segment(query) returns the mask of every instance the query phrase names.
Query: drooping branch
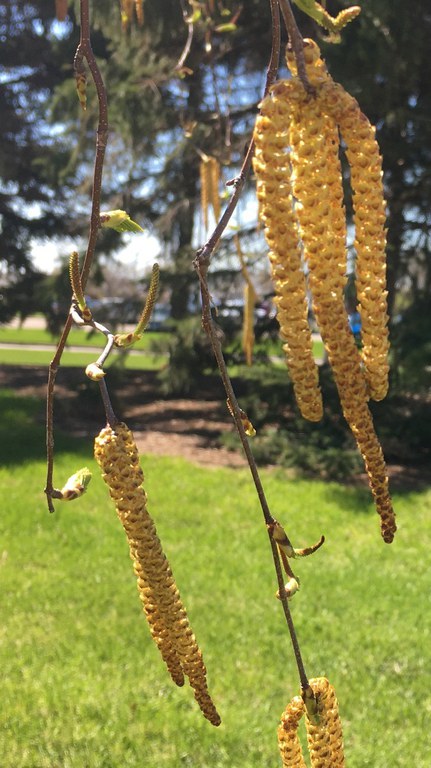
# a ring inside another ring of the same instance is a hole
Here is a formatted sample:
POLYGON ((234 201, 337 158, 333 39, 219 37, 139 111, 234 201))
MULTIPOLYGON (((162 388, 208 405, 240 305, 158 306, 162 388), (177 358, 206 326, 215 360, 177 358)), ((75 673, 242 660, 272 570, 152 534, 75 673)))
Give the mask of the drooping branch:
MULTIPOLYGON (((203 325, 210 340, 227 397, 228 406, 231 413, 246 456, 267 528, 276 575, 279 595, 289 632, 302 690, 308 690, 309 685, 301 653, 288 602, 288 598, 284 585, 283 573, 279 550, 273 534, 275 520, 270 511, 258 470, 245 429, 241 411, 228 372, 217 327, 212 317, 211 300, 207 277, 209 267, 213 253, 236 207, 251 165, 255 143, 251 140, 239 175, 231 183, 234 187, 234 191, 226 208, 209 239, 197 253, 194 263, 200 283, 203 325)), ((277 75, 280 55, 280 17, 278 0, 270 0, 273 33, 271 54, 267 72, 264 94, 266 96, 277 75)))
MULTIPOLYGON (((80 0, 80 39, 75 56, 74 64, 76 72, 82 72, 83 62, 86 61, 93 79, 98 99, 98 120, 96 138, 95 160, 93 178, 90 226, 87 248, 81 275, 81 284, 83 291, 87 281, 94 255, 98 232, 100 225, 100 207, 103 167, 108 137, 108 113, 106 89, 91 45, 89 11, 89 0, 80 0)), ((52 500, 53 486, 54 434, 53 414, 54 408, 54 394, 56 375, 72 324, 71 313, 68 314, 54 357, 49 366, 47 389, 46 425, 47 475, 45 491, 50 512, 54 511, 52 500)))

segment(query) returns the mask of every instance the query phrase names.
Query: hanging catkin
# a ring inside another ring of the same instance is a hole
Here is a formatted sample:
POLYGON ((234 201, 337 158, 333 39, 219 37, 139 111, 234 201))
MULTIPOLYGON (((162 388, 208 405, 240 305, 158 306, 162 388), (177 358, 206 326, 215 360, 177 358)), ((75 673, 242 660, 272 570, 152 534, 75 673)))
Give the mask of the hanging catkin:
POLYGON ((240 262, 242 274, 245 282, 244 289, 244 306, 242 330, 242 347, 245 357, 247 366, 252 366, 255 339, 254 326, 254 313, 256 302, 258 298, 248 269, 242 251, 238 235, 235 235, 234 240, 236 249, 240 262))
POLYGON ((200 165, 200 178, 201 204, 204 227, 206 230, 208 227, 208 219, 209 207, 212 207, 216 222, 219 219, 221 210, 219 193, 220 175, 220 164, 216 158, 211 156, 202 155, 200 165))
POLYGON ((254 310, 256 299, 256 294, 251 283, 246 282, 244 289, 244 310, 242 334, 242 348, 244 352, 247 366, 251 366, 253 359, 253 353, 255 337, 254 332, 254 310))
MULTIPOLYGON (((292 226, 299 226, 300 245, 308 267, 308 283, 313 297, 313 309, 334 374, 344 415, 352 430, 364 460, 377 510, 381 519, 382 536, 386 542, 392 541, 396 528, 383 453, 375 432, 367 402, 370 389, 374 397, 383 396, 387 386, 387 338, 384 283, 384 235, 382 214, 384 206, 378 151, 371 140, 369 128, 361 129, 361 115, 348 98, 350 123, 344 117, 348 110, 343 99, 338 113, 334 105, 339 88, 330 80, 317 45, 312 41, 305 41, 304 52, 308 79, 315 90, 315 97, 310 97, 297 76, 293 56, 288 54, 288 62, 293 74, 292 80, 277 83, 262 104, 262 112, 257 121, 255 136, 260 150, 255 164, 262 218, 265 224, 270 215, 262 201, 262 191, 258 186, 266 184, 272 195, 271 200, 274 209, 277 198, 285 202, 288 183, 290 200, 283 217, 277 216, 292 232, 292 226), (363 361, 350 329, 344 303, 344 291, 346 283, 346 220, 343 204, 342 176, 339 155, 339 124, 340 114, 350 127, 356 121, 356 136, 362 136, 356 145, 347 127, 345 131, 354 151, 349 149, 353 165, 351 180, 355 203, 355 216, 362 222, 361 200, 366 211, 372 209, 374 216, 370 213, 371 225, 366 222, 357 225, 359 293, 361 305, 366 307, 364 318, 363 361), (278 142, 282 124, 287 135, 283 143, 290 148, 288 165, 286 152, 268 152, 267 145, 275 134, 278 142), (367 176, 368 186, 362 180, 367 176)), ((288 306, 294 292, 287 289, 285 301, 288 306)), ((264 189, 265 204, 268 191, 264 189)))
POLYGON ((298 735, 298 728, 301 717, 305 714, 308 750, 310 757, 311 768, 344 768, 345 764, 341 722, 334 688, 326 678, 314 678, 309 681, 316 703, 316 711, 318 722, 313 722, 308 716, 303 699, 299 696, 294 697, 288 705, 282 716, 278 731, 278 742, 283 768, 305 768, 306 765, 298 735))
POLYGON ((208 227, 209 194, 208 162, 205 159, 201 159, 199 168, 200 172, 200 188, 201 206, 204 227, 206 231, 208 227))
POLYGON ((308 304, 306 290, 306 281, 302 266, 301 251, 297 222, 293 209, 290 157, 288 151, 288 128, 292 106, 298 88, 286 82, 284 89, 274 92, 262 102, 254 133, 255 153, 253 164, 257 179, 257 193, 260 215, 265 227, 265 236, 271 250, 269 256, 275 292, 275 300, 281 336, 285 342, 283 347, 297 402, 303 417, 313 421, 320 421, 323 411, 322 402, 318 379, 318 370, 313 357, 311 332, 308 322, 308 304))
POLYGON ((183 674, 187 675, 198 703, 204 715, 214 725, 220 725, 220 719, 207 689, 206 670, 201 653, 189 624, 187 614, 180 597, 171 569, 161 546, 154 523, 147 510, 147 498, 142 486, 143 474, 139 462, 139 455, 131 432, 125 424, 119 423, 113 428, 109 426, 101 430, 95 441, 95 457, 102 470, 102 475, 109 488, 110 494, 115 504, 118 516, 126 533, 137 579, 139 593, 152 635, 175 683, 182 686, 184 679, 183 674))
POLYGON ((300 720, 304 713, 305 707, 303 700, 300 696, 295 696, 287 706, 281 718, 281 722, 278 729, 278 742, 283 768, 306 768, 306 764, 303 755, 301 745, 298 734, 298 728, 300 720))
MULTIPOLYGON (((356 100, 339 84, 334 82, 327 71, 316 43, 306 39, 304 49, 307 73, 311 83, 316 87, 315 109, 335 123, 345 145, 345 153, 349 165, 354 214, 356 264, 356 284, 361 321, 362 358, 371 397, 380 401, 386 395, 388 387, 388 353, 389 349, 386 280, 386 254, 385 204, 382 176, 382 161, 375 135, 375 129, 361 110, 356 100)), ((295 74, 296 68, 293 57, 289 52, 288 63, 295 74)))
POLYGON ((143 4, 143 0, 135 0, 135 10, 137 21, 139 26, 142 27, 144 23, 144 15, 143 4))
POLYGON ((216 223, 219 220, 221 211, 219 190, 220 180, 220 164, 216 157, 209 157, 208 161, 209 171, 209 176, 210 202, 213 209, 214 216, 216 223))
POLYGON ((353 193, 356 264, 356 285, 361 321, 362 356, 371 397, 375 400, 381 400, 386 396, 388 387, 388 328, 386 278, 386 258, 385 254, 386 238, 385 222, 386 218, 382 176, 382 161, 375 135, 375 129, 361 111, 356 100, 328 76, 328 80, 320 94, 319 100, 322 107, 337 123, 346 147, 345 151, 350 168, 350 181, 353 193))
POLYGON ((305 256, 309 267, 309 282, 313 298, 313 308, 334 374, 344 415, 352 430, 364 460, 377 510, 381 518, 382 537, 390 543, 396 529, 388 487, 384 458, 373 424, 367 401, 367 388, 359 353, 349 326, 343 298, 346 265, 345 226, 340 216, 342 208, 341 175, 337 164, 338 144, 335 137, 335 122, 321 112, 319 102, 309 99, 297 107, 291 125, 292 162, 294 169, 292 177, 293 191, 298 202, 297 210, 305 256))
POLYGON ((327 679, 322 677, 311 679, 309 684, 313 691, 316 699, 318 716, 319 720, 318 724, 313 724, 306 713, 306 723, 308 748, 310 756, 311 768, 344 768, 345 764, 341 721, 339 714, 338 703, 334 689, 327 679))

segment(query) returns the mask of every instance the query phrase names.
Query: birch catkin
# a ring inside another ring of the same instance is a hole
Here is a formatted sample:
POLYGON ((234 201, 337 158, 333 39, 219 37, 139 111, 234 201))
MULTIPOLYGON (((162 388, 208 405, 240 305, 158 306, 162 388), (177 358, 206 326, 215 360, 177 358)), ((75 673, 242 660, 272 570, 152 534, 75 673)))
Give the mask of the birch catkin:
POLYGON ((354 435, 364 460, 377 510, 381 519, 382 536, 386 542, 392 541, 396 528, 389 492, 384 458, 367 403, 367 388, 360 356, 350 329, 344 303, 344 294, 346 266, 346 229, 342 203, 342 186, 335 123, 332 118, 322 113, 318 101, 308 100, 297 106, 293 113, 290 135, 293 168, 292 187, 298 203, 297 212, 304 252, 309 268, 309 283, 313 298, 313 308, 334 374, 344 415, 354 435))
POLYGON ((175 683, 182 686, 185 673, 188 677, 196 699, 205 717, 214 725, 219 725, 221 721, 209 694, 206 679, 206 670, 199 647, 192 631, 171 570, 158 537, 154 523, 147 510, 147 498, 142 486, 143 474, 139 462, 139 455, 131 432, 125 424, 119 423, 113 428, 109 426, 101 430, 95 441, 95 456, 116 507, 117 513, 126 533, 137 579, 138 590, 152 635, 175 683))
POLYGON ((212 207, 216 222, 219 219, 221 210, 219 193, 220 175, 220 164, 216 158, 211 156, 203 155, 200 164, 201 205, 203 218, 204 228, 208 229, 208 217, 209 207, 212 207))
POLYGON ((310 756, 311 768, 344 768, 345 764, 341 722, 338 707, 338 703, 334 689, 327 679, 322 677, 311 679, 309 684, 315 694, 317 705, 317 712, 319 719, 319 724, 314 724, 306 714, 307 741, 310 756))
MULTIPOLYGON (((277 82, 263 103, 255 128, 257 193, 268 242, 273 252, 273 274, 277 307, 288 307, 291 314, 297 300, 296 285, 284 276, 292 274, 278 254, 285 250, 297 254, 296 265, 300 264, 300 248, 308 266, 308 286, 311 290, 314 312, 334 374, 344 415, 353 433, 364 460, 377 511, 380 515, 382 536, 386 542, 392 541, 396 529, 395 518, 389 493, 386 466, 367 403, 368 395, 380 400, 386 394, 388 369, 388 344, 385 281, 385 257, 384 204, 380 156, 372 128, 353 99, 330 79, 316 43, 305 40, 304 55, 308 79, 315 90, 313 98, 306 92, 297 75, 293 54, 288 53, 288 63, 293 75, 291 80, 277 82), (346 139, 355 211, 358 294, 363 324, 362 358, 350 329, 344 303, 346 280, 346 218, 343 203, 343 183, 339 156, 340 128, 346 139), (290 237, 289 246, 284 238, 287 230, 290 237)), ((296 358, 295 336, 301 336, 290 315, 289 362, 293 372, 296 358)), ((292 375, 296 395, 303 415, 307 415, 300 402, 301 386, 292 375)), ((309 378, 305 378, 309 391, 309 378)))
POLYGON ((278 742, 283 768, 306 768, 306 764, 303 755, 301 745, 298 734, 298 728, 300 720, 304 713, 305 707, 303 700, 300 696, 295 696, 287 706, 282 716, 278 731, 278 742))
POLYGON ((320 97, 322 108, 336 120, 346 147, 345 151, 350 168, 350 180, 353 193, 356 263, 356 285, 361 321, 362 356, 371 397, 375 400, 381 400, 386 396, 388 387, 388 327, 386 277, 386 235, 385 222, 386 218, 382 176, 382 161, 375 135, 375 130, 361 110, 356 100, 341 87, 328 78, 328 82, 322 90, 320 97))
POLYGON ((254 169, 257 179, 257 193, 260 209, 260 215, 265 227, 265 236, 271 250, 269 256, 275 292, 275 300, 281 336, 285 342, 283 347, 298 406, 303 416, 312 421, 319 421, 324 413, 318 379, 318 370, 313 357, 311 332, 308 322, 308 306, 306 292, 306 281, 301 262, 301 248, 296 218, 294 213, 291 185, 291 169, 288 148, 289 138, 287 130, 291 112, 291 100, 299 90, 289 83, 283 83, 283 87, 273 91, 262 103, 254 134, 255 146, 254 169))
POLYGON ((316 703, 316 711, 318 722, 308 716, 303 699, 299 696, 294 697, 288 705, 282 716, 278 731, 278 742, 283 768, 305 768, 306 764, 304 758, 298 734, 298 729, 301 717, 305 714, 308 750, 310 757, 311 768, 345 768, 345 764, 341 722, 334 688, 326 678, 314 678, 309 681, 316 703))

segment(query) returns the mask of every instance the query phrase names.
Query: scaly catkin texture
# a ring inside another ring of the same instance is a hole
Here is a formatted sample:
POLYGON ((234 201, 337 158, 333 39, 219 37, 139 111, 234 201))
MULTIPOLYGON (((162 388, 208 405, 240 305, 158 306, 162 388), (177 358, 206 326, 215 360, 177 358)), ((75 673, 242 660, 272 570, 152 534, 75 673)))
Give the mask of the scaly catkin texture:
MULTIPOLYGON (((324 115, 336 123, 346 148, 345 152, 350 170, 350 182, 353 198, 356 262, 356 285, 362 324, 361 333, 362 349, 361 353, 370 394, 373 399, 380 400, 385 397, 388 387, 388 355, 389 349, 386 280, 386 234, 385 223, 386 217, 382 173, 382 161, 375 135, 375 129, 361 110, 356 100, 331 78, 320 55, 318 45, 313 40, 306 40, 304 51, 308 78, 316 90, 315 107, 324 115)), ((296 66, 292 52, 288 52, 288 65, 296 76, 296 66)))
POLYGON ((304 713, 305 707, 303 700, 300 696, 295 696, 287 706, 282 716, 278 731, 278 744, 283 768, 306 768, 306 764, 304 759, 300 742, 298 735, 298 728, 300 720, 304 713))
POLYGON ((304 418, 318 422, 322 417, 323 409, 318 377, 318 370, 313 357, 311 332, 308 322, 308 306, 306 294, 306 282, 301 259, 301 250, 296 216, 294 212, 291 185, 291 168, 288 147, 289 140, 288 129, 291 113, 291 103, 300 93, 296 83, 282 81, 261 104, 261 111, 254 130, 255 154, 253 164, 257 180, 257 194, 260 210, 260 217, 265 227, 265 236, 271 250, 269 256, 275 292, 275 300, 281 336, 285 342, 283 347, 298 406, 304 418))
POLYGON ((154 523, 147 510, 147 498, 142 486, 143 474, 139 462, 139 455, 131 432, 125 424, 119 423, 113 428, 109 426, 101 430, 95 441, 95 456, 116 507, 117 513, 126 533, 137 579, 138 590, 152 635, 175 683, 182 686, 185 673, 188 677, 196 699, 205 717, 216 726, 221 722, 207 689, 206 670, 201 653, 191 628, 168 562, 163 552, 154 523))
POLYGON ((338 703, 333 687, 326 678, 313 678, 309 682, 317 701, 317 710, 320 721, 318 725, 312 723, 306 714, 306 723, 308 748, 310 754, 311 768, 344 768, 345 764, 341 721, 339 716, 338 703))
POLYGON ((382 536, 386 542, 392 541, 396 529, 395 518, 389 493, 386 469, 382 450, 375 432, 367 401, 367 388, 359 353, 349 327, 343 296, 345 281, 345 227, 340 216, 341 196, 341 184, 335 145, 334 122, 321 112, 318 101, 310 101, 298 107, 291 125, 290 135, 293 167, 292 182, 297 205, 301 236, 309 269, 309 283, 312 291, 314 311, 334 374, 344 415, 352 430, 364 460, 377 510, 381 519, 382 536))
POLYGON ((346 147, 346 155, 350 168, 350 180, 353 196, 356 262, 356 284, 361 320, 362 355, 371 397, 376 400, 382 400, 387 393, 389 368, 388 361, 388 327, 386 277, 386 232, 385 225, 386 217, 382 175, 382 161, 375 135, 375 130, 361 110, 356 100, 330 79, 321 92, 320 101, 322 108, 336 120, 346 147))
POLYGON ((342 200, 341 170, 338 155, 338 141, 335 117, 326 113, 319 99, 319 87, 327 81, 327 73, 319 56, 317 47, 314 43, 305 47, 307 70, 310 81, 317 89, 317 99, 297 99, 292 109, 290 136, 292 168, 292 187, 297 203, 296 207, 305 257, 309 267, 308 279, 312 294, 314 311, 334 374, 344 415, 352 430, 364 460, 377 510, 381 519, 382 536, 386 542, 392 541, 396 529, 395 518, 388 489, 388 481, 382 449, 376 435, 367 402, 368 390, 360 355, 349 327, 343 299, 346 267, 346 228, 342 200))
POLYGON ((310 758, 311 768, 345 768, 345 764, 341 722, 334 688, 326 678, 310 679, 309 684, 313 691, 316 701, 319 723, 315 724, 309 717, 302 697, 298 696, 294 697, 288 705, 282 716, 278 731, 278 742, 283 768, 305 768, 306 765, 298 735, 299 722, 305 712, 306 718, 307 741, 310 758))

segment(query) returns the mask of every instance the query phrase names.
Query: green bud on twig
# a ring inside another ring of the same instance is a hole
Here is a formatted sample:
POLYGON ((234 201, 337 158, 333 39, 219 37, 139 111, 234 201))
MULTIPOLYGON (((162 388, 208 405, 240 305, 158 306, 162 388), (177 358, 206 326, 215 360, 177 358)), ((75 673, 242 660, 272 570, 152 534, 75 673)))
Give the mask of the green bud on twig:
POLYGON ((100 226, 107 228, 111 228, 118 232, 123 232, 127 231, 134 232, 143 232, 142 227, 132 220, 128 214, 125 211, 118 209, 100 213, 100 226))
MULTIPOLYGON (((299 582, 295 577, 291 577, 288 582, 284 585, 284 589, 287 599, 291 599, 295 593, 299 590, 299 582)), ((277 599, 281 599, 279 589, 276 594, 277 599)))
POLYGON ((107 374, 103 369, 97 362, 93 362, 88 365, 85 370, 85 375, 93 381, 99 381, 107 374))
POLYGON ((83 495, 87 488, 92 476, 92 474, 88 468, 84 467, 69 477, 69 478, 64 486, 61 490, 61 499, 67 501, 73 500, 83 495))

